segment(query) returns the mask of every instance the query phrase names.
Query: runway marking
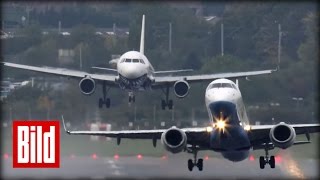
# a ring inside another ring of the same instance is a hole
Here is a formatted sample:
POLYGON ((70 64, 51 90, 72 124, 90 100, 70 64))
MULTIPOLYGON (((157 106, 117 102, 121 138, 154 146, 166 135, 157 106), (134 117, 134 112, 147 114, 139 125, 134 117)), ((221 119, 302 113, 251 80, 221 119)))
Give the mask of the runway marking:
POLYGON ((112 175, 118 176, 123 175, 125 174, 121 172, 117 169, 122 169, 122 168, 116 165, 115 163, 116 162, 107 158, 104 160, 104 164, 106 164, 110 165, 109 167, 114 170, 112 173, 112 175))
POLYGON ((118 176, 123 174, 119 172, 121 171, 115 170, 112 174, 118 176))

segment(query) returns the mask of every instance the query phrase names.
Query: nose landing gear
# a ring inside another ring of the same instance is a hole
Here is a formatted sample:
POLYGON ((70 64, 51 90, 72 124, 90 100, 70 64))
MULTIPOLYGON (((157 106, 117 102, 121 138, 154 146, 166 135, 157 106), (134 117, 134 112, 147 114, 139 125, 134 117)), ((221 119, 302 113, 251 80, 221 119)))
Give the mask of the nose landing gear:
POLYGON ((128 98, 129 102, 128 100, 129 103, 134 103, 135 101, 135 96, 133 92, 129 92, 129 100, 128 98))

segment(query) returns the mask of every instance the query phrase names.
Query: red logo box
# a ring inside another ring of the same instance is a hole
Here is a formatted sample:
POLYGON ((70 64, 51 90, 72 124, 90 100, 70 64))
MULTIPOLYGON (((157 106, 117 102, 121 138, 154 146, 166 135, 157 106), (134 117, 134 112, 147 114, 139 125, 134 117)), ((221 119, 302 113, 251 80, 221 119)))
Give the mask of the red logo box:
POLYGON ((13 168, 60 168, 60 121, 49 121, 45 120, 43 121, 14 121, 13 124, 13 168))

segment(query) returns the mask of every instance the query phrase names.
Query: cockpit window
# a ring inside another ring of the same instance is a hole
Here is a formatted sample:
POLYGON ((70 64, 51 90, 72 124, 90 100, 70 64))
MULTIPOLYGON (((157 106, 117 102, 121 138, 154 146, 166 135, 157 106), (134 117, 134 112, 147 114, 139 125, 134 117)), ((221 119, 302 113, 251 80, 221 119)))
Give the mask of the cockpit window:
POLYGON ((139 59, 132 59, 132 62, 135 63, 139 63, 139 59))
POLYGON ((125 62, 131 62, 131 59, 125 59, 125 62))
POLYGON ((142 64, 146 64, 145 63, 141 58, 140 61, 142 64))
POLYGON ((210 88, 210 89, 213 88, 231 88, 236 89, 236 88, 233 84, 229 83, 214 83, 216 84, 212 84, 210 88))
POLYGON ((233 88, 231 84, 229 83, 221 83, 221 87, 224 88, 233 88))
POLYGON ((233 83, 232 86, 234 89, 238 89, 237 88, 233 83))

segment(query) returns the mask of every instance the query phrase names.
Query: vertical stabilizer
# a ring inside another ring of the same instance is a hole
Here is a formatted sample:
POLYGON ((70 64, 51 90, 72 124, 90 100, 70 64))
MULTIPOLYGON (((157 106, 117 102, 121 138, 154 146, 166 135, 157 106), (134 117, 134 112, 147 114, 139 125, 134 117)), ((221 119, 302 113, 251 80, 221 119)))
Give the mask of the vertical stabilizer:
POLYGON ((144 54, 144 42, 145 28, 145 15, 143 15, 142 20, 141 34, 140 47, 140 53, 144 54))

